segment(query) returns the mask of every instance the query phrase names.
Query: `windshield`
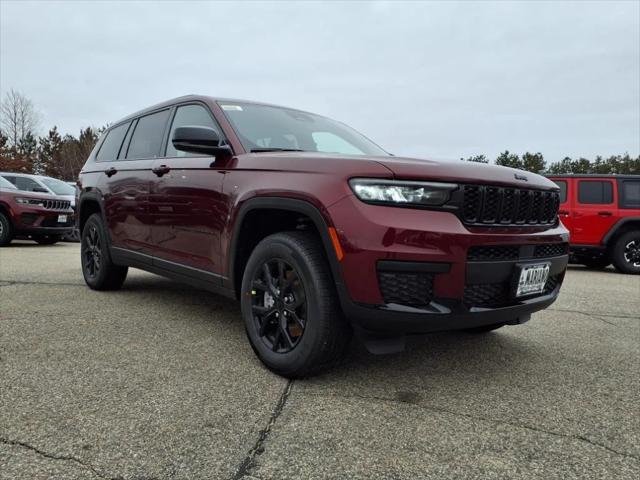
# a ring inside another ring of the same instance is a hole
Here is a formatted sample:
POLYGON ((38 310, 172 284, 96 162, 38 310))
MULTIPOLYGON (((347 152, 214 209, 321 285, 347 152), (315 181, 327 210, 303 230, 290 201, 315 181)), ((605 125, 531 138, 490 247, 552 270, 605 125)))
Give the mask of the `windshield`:
POLYGON ((285 108, 247 103, 219 102, 221 107, 237 134, 246 150, 254 152, 280 150, 306 151, 355 155, 388 155, 385 151, 356 131, 341 123, 322 116, 285 108))
POLYGON ((45 177, 40 180, 51 190, 58 195, 75 195, 75 188, 68 184, 62 181, 53 178, 45 177))
POLYGON ((1 176, 0 177, 0 188, 12 189, 17 190, 17 188, 10 182, 1 176))

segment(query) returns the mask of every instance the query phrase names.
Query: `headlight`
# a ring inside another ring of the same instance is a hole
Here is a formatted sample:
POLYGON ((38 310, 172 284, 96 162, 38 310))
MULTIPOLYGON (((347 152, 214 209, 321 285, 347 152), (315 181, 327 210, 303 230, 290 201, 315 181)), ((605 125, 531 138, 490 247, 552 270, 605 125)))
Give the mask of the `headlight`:
POLYGON ((15 199, 17 203, 22 204, 41 206, 45 205, 44 204, 44 200, 40 199, 33 198, 29 198, 17 197, 15 199))
POLYGON ((403 181, 368 179, 351 179, 349 183, 356 196, 365 203, 406 204, 420 206, 435 206, 442 205, 448 201, 450 197, 450 193, 458 187, 456 184, 409 181, 403 181))

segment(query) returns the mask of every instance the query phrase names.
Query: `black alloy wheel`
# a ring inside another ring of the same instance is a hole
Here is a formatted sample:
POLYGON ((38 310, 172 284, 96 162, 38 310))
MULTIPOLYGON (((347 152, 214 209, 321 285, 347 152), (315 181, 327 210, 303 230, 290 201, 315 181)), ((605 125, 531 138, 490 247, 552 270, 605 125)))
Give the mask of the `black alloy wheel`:
POLYGON ((83 276, 87 285, 94 290, 116 290, 120 288, 125 281, 128 270, 127 266, 114 264, 111 258, 108 246, 108 237, 102 220, 100 214, 92 214, 86 222, 82 231, 81 246, 81 260, 83 276))
POLYGON ((321 240, 313 232, 299 231, 273 233, 260 241, 251 252, 244 268, 241 287, 241 308, 247 336, 251 346, 261 361, 274 372, 288 378, 303 378, 320 373, 340 362, 346 352, 352 332, 341 311, 335 285, 321 240))
POLYGON ((100 237, 96 225, 89 225, 87 233, 83 239, 82 246, 82 252, 84 259, 84 265, 85 271, 88 277, 93 279, 99 275, 102 264, 102 253, 100 237))
POLYGON ((263 343, 274 352, 281 353, 286 353, 292 350, 299 344, 305 329, 307 318, 307 306, 305 290, 301 278, 292 265, 281 259, 273 259, 267 261, 255 272, 251 289, 252 301, 251 308, 258 335, 263 343))

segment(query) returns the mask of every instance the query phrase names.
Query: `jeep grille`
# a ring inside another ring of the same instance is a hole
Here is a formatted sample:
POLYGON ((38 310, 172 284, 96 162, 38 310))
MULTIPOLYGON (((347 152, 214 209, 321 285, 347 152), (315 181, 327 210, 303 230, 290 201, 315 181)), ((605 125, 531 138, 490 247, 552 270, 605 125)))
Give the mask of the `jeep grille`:
POLYGON ((478 185, 463 185, 463 194, 462 217, 465 224, 471 225, 500 226, 505 225, 548 226, 556 224, 559 205, 559 193, 554 191, 510 188, 478 185))

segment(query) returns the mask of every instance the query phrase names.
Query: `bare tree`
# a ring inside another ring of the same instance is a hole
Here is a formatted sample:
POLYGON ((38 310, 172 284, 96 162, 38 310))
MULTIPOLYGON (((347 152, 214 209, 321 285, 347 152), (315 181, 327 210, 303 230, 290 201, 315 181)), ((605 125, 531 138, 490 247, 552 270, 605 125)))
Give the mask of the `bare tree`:
POLYGON ((40 117, 31 100, 15 90, 11 89, 5 96, 0 106, 0 124, 4 133, 8 138, 10 147, 17 147, 25 138, 30 133, 34 134, 39 125, 40 117))

